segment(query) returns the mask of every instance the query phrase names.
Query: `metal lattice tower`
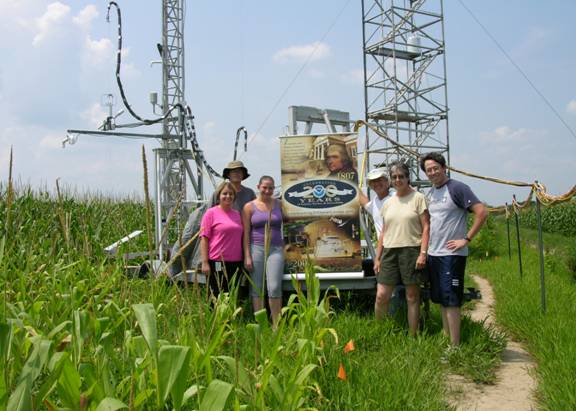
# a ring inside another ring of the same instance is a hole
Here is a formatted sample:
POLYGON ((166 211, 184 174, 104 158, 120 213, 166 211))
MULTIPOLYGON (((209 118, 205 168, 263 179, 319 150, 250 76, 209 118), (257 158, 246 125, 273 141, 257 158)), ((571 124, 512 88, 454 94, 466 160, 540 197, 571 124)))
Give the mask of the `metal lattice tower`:
POLYGON ((169 110, 179 104, 185 107, 185 85, 184 76, 185 72, 184 45, 184 0, 162 0, 162 45, 161 49, 162 65, 162 107, 164 115, 168 114, 162 123, 162 148, 154 150, 155 156, 156 189, 155 193, 156 201, 156 242, 161 256, 166 242, 161 236, 166 221, 171 213, 176 213, 180 220, 184 219, 181 206, 175 209, 179 202, 186 201, 186 160, 191 158, 190 152, 186 148, 186 140, 184 136, 185 121, 181 110, 169 110))
MULTIPOLYGON (((163 14, 162 47, 163 87, 163 101, 164 115, 168 110, 168 108, 180 103, 183 103, 185 99, 184 66, 184 15, 183 0, 163 0, 163 4, 162 8, 163 14)), ((182 132, 180 123, 178 117, 178 111, 174 111, 163 121, 163 132, 166 137, 173 136, 179 136, 182 132)))
MULTIPOLYGON (((449 147, 447 89, 444 34, 443 0, 362 0, 365 102, 365 121, 373 125, 390 138, 412 150, 421 153, 432 151, 442 152, 448 157, 449 147)), ((393 144, 381 138, 374 132, 367 129, 365 143, 369 166, 389 163, 400 158, 408 161, 412 169, 411 183, 418 186, 429 186, 426 178, 421 174, 416 160, 401 154, 393 144)))

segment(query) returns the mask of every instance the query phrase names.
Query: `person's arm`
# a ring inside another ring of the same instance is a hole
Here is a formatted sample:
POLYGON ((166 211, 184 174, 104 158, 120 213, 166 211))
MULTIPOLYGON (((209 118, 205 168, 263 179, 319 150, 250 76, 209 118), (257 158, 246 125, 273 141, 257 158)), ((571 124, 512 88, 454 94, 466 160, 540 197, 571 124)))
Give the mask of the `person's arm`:
POLYGON ((383 243, 384 235, 386 227, 384 223, 382 229, 382 230, 379 236, 376 250, 376 254, 374 262, 374 272, 377 276, 380 270, 380 264, 382 255, 383 247, 383 243))
POLYGON ((480 230, 485 223, 487 219, 488 215, 488 211, 486 207, 483 203, 477 203, 469 207, 474 216, 472 225, 467 233, 466 238, 460 239, 451 240, 446 243, 447 248, 452 251, 456 251, 466 246, 476 235, 480 230))
POLYGON ((426 259, 427 255, 430 236, 430 218, 428 210, 426 210, 419 216, 422 227, 422 238, 421 242, 420 253, 417 259, 416 264, 416 269, 423 269, 426 264, 426 259))
POLYGON ((212 225, 213 211, 210 207, 204 214, 201 221, 200 230, 200 249, 202 266, 201 269, 204 274, 207 275, 210 273, 209 256, 209 237, 211 237, 211 229, 212 225))
POLYGON ((367 196, 362 190, 359 190, 359 202, 361 207, 365 208, 369 202, 370 201, 367 196))
POLYGON ((210 269, 208 253, 209 247, 208 242, 208 238, 207 238, 203 236, 200 239, 200 247, 202 263, 202 269, 201 267, 202 272, 206 275, 210 274, 210 269))
POLYGON ((250 242, 251 220, 252 212, 251 201, 250 203, 245 204, 242 211, 243 237, 244 263, 245 268, 250 271, 253 269, 253 264, 251 256, 250 247, 250 242))

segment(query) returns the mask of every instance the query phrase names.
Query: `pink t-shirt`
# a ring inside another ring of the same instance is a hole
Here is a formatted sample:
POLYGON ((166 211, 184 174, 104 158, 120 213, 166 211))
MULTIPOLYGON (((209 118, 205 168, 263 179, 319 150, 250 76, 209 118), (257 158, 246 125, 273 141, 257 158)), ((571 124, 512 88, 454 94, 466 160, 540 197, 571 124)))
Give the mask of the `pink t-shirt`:
POLYGON ((208 238, 208 257, 210 260, 230 262, 238 262, 243 260, 242 249, 242 244, 243 228, 240 214, 237 210, 231 209, 227 211, 222 210, 219 206, 215 206, 208 209, 202 218, 201 227, 201 236, 208 238))

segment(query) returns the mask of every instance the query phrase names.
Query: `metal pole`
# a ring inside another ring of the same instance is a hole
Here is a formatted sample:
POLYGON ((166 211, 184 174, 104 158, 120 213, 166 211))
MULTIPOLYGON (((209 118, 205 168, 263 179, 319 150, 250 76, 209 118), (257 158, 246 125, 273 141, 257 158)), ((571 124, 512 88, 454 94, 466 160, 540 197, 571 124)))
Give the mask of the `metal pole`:
POLYGON ((542 230, 541 207, 540 201, 536 195, 536 208, 538 231, 539 260, 540 264, 540 276, 541 298, 541 302, 542 312, 546 314, 546 296, 545 283, 544 260, 543 239, 542 230))
MULTIPOLYGON (((519 268, 520 278, 523 278, 522 257, 521 252, 520 234, 519 231, 519 223, 518 212, 516 208, 514 208, 515 222, 516 227, 517 247, 519 264, 519 268)), ((514 194, 513 197, 514 203, 516 203, 516 197, 514 194)))
POLYGON ((507 232, 508 250, 509 260, 511 260, 511 243, 510 230, 510 226, 508 210, 508 205, 509 204, 505 203, 506 207, 506 220, 507 232))

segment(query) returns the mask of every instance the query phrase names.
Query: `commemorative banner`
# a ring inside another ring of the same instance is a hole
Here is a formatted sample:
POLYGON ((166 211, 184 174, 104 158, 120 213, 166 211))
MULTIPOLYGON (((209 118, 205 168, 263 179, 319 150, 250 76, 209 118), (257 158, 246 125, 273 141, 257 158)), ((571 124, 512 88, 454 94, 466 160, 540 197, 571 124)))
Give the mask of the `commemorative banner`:
POLYGON ((282 202, 285 219, 285 269, 287 273, 302 272, 308 258, 321 270, 331 272, 350 272, 361 271, 361 257, 359 215, 357 159, 357 134, 350 133, 288 136, 280 137, 281 149, 281 178, 283 190, 282 202))

